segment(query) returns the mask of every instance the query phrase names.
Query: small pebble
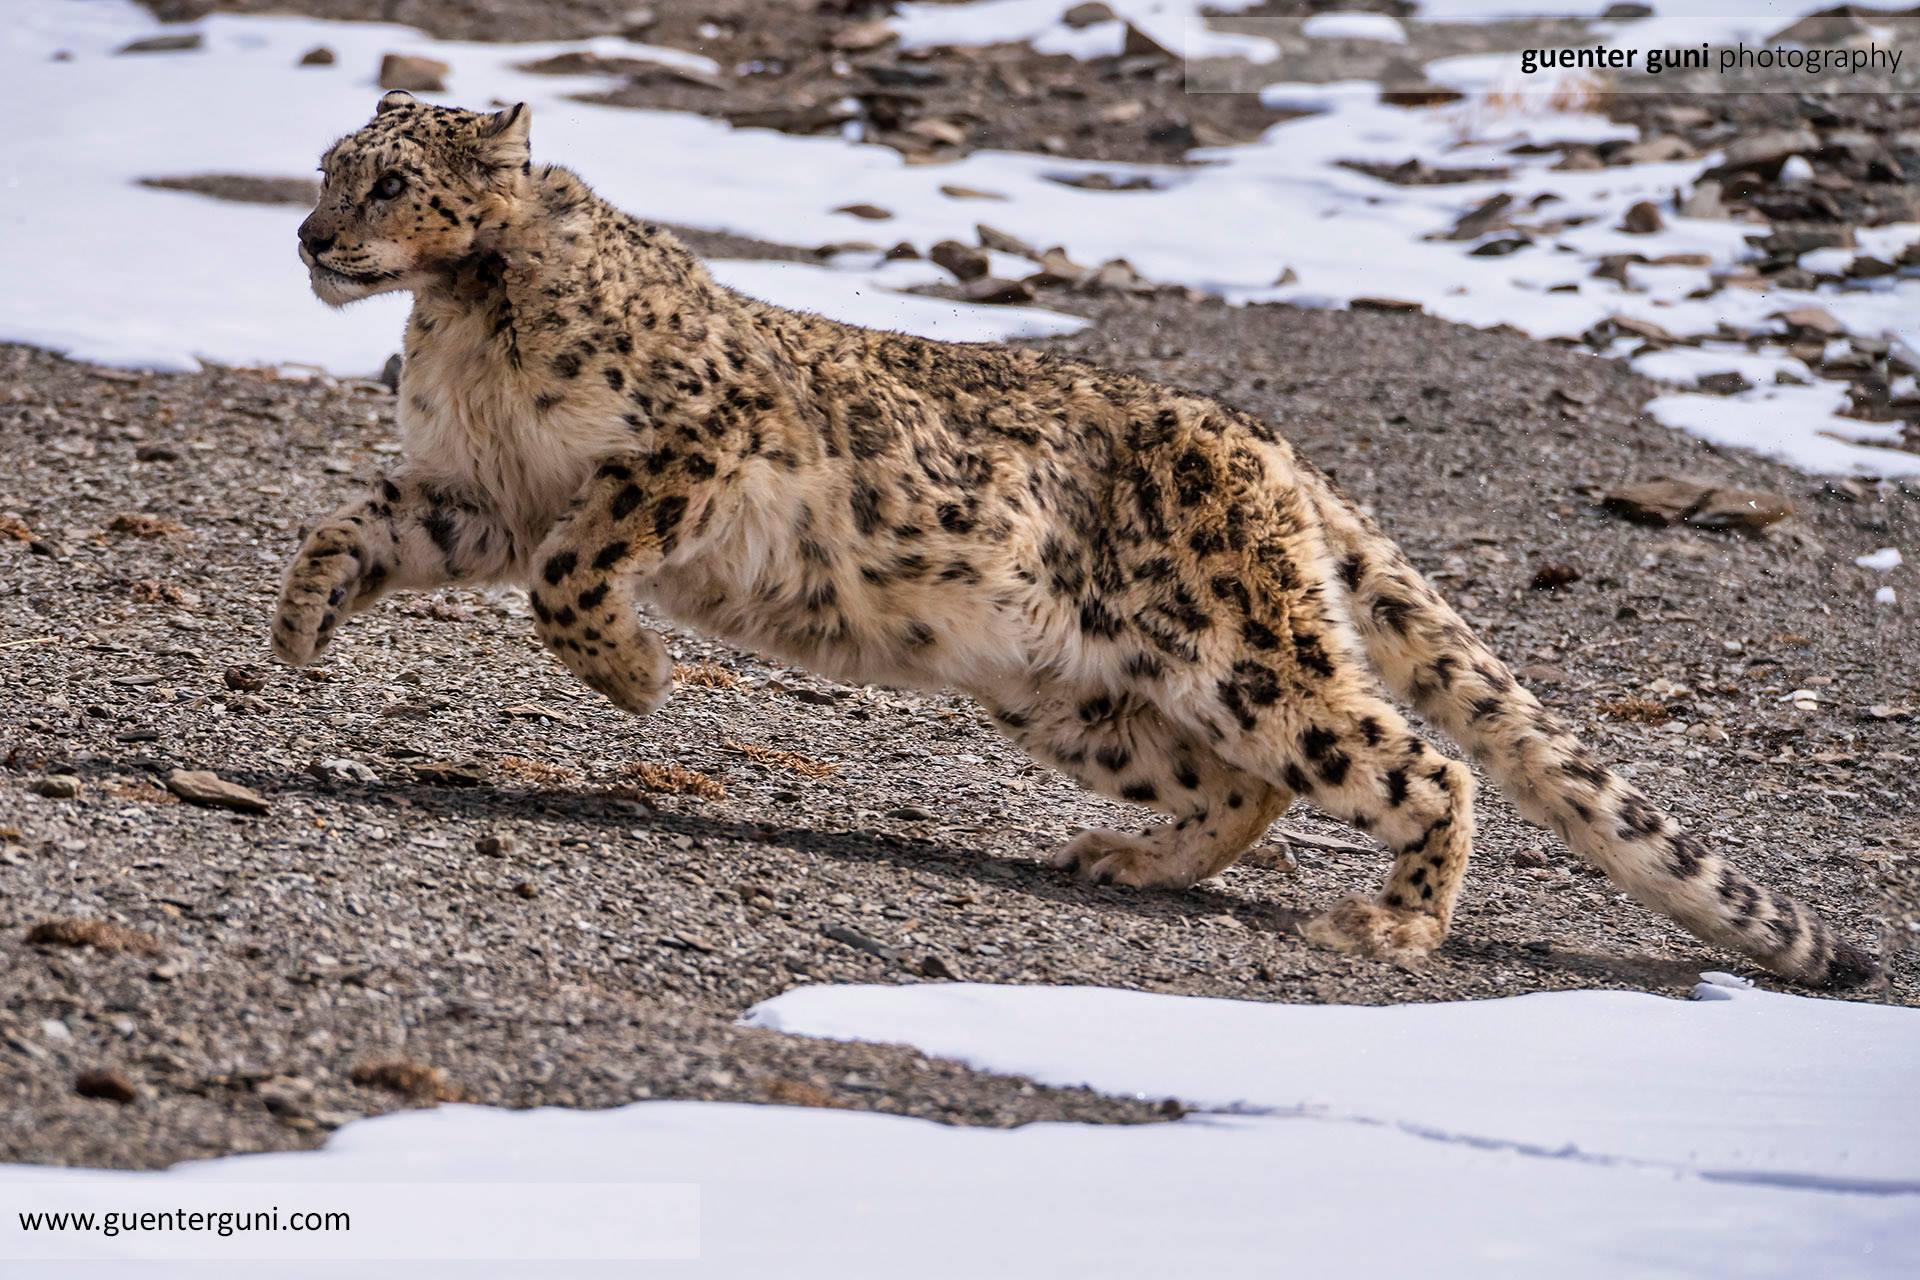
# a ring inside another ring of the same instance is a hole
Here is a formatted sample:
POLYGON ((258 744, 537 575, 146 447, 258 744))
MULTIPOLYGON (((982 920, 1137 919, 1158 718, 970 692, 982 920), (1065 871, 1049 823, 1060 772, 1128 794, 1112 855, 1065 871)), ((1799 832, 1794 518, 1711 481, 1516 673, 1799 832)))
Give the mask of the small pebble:
POLYGON ((137 1101, 138 1095, 136 1088, 121 1072, 110 1069, 86 1071, 77 1077, 74 1084, 74 1092, 81 1097, 108 1101, 121 1105, 128 1105, 137 1101))

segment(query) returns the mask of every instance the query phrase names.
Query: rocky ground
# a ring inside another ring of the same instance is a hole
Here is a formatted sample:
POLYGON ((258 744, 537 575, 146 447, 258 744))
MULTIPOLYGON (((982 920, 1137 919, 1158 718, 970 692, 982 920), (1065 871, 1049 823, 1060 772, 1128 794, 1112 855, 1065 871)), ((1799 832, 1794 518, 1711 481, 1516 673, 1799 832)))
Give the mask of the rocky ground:
MULTIPOLYGON (((0 678, 11 691, 0 783, 1 1147, 7 1159, 151 1165, 193 1154, 305 1143, 339 1120, 441 1092, 507 1104, 607 1105, 643 1096, 766 1097, 1004 1124, 1047 1115, 1146 1119, 1150 1106, 1035 1089, 891 1051, 793 1042, 729 1025, 749 1004, 804 980, 1082 982, 1259 999, 1387 1002, 1610 984, 1681 993, 1701 968, 1740 966, 1623 899, 1488 793, 1477 865, 1450 945, 1415 972, 1324 954, 1292 934, 1304 913, 1378 881, 1385 858, 1312 814, 1294 814, 1296 872, 1277 843, 1218 883, 1178 895, 1079 886, 1033 857, 1077 826, 1126 819, 1013 751, 960 699, 843 688, 676 633, 686 682, 664 712, 644 722, 616 715, 534 647, 519 599, 459 592, 399 600, 356 622, 320 672, 295 674, 265 662, 263 638, 280 564, 301 530, 390 457, 392 396, 379 384, 295 383, 245 371, 143 377, 6 349, 4 423, 18 463, 0 489, 10 537, 0 543, 0 678), (209 771, 260 796, 260 814, 183 803, 166 785, 174 770, 209 771), (62 946, 59 920, 111 921, 136 937, 62 946)), ((1059 346, 1223 395, 1276 420, 1370 505, 1544 695, 1690 823, 1863 938, 1891 947, 1878 892, 1911 864, 1916 666, 1910 606, 1876 607, 1854 554, 1916 541, 1912 497, 1872 488, 1842 497, 1772 465, 1710 451, 1637 416, 1650 389, 1614 363, 1414 316, 1245 309, 1161 297, 1089 303, 1098 327, 1059 346), (1600 489, 1665 473, 1784 493, 1798 512, 1761 539, 1631 524, 1596 507, 1600 489), (1532 588, 1550 564, 1578 575, 1558 590, 1532 588)), ((1920 1001, 1920 970, 1902 955, 1876 998, 1920 1001)))
MULTIPOLYGON (((842 687, 670 629, 683 684, 664 711, 645 721, 617 714, 538 649, 517 595, 452 592, 400 599, 350 624, 320 670, 294 674, 267 661, 264 638, 281 565, 308 524, 392 462, 392 393, 380 383, 293 381, 241 369, 159 377, 93 368, 0 347, 0 432, 13 462, 0 489, 0 961, 0 1160, 144 1166, 219 1152, 310 1145, 350 1117, 453 1097, 510 1105, 606 1106, 646 1097, 722 1098, 881 1109, 964 1123, 1155 1120, 1166 1108, 980 1075, 903 1050, 795 1041, 733 1025, 745 1007, 801 982, 1080 982, 1260 1000, 1387 1002, 1605 985, 1683 994, 1702 968, 1749 969, 1629 902, 1485 789, 1477 860, 1450 942, 1424 966, 1407 970, 1312 949, 1295 932, 1309 912, 1380 882, 1387 858, 1362 838, 1305 810, 1221 881, 1180 894, 1084 887, 1035 857, 1078 827, 1133 819, 1020 756, 962 699, 842 687)), ((1111 280, 1096 290, 1042 285, 1041 300, 1095 322, 1053 348, 1214 393, 1273 420, 1368 506, 1544 698, 1691 826, 1888 957, 1889 983, 1858 997, 1920 1004, 1913 812, 1920 795, 1920 656, 1909 577, 1857 569, 1852 558, 1888 545, 1920 552, 1915 496, 1892 485, 1825 483, 1661 429, 1639 411, 1656 389, 1615 361, 1413 314, 1242 309, 1111 280), (1793 514, 1753 535, 1635 523, 1608 509, 1608 493, 1664 476, 1761 492, 1793 514)), ((306 11, 417 22, 449 35, 570 34, 620 28, 630 4, 517 5, 307 0, 306 11), (508 11, 552 30, 499 27, 508 11)), ((983 97, 978 139, 1040 151, 1053 125, 983 97)), ((709 256, 801 256, 810 250, 695 235, 709 256)), ((290 198, 230 177, 190 179, 210 198, 290 198)), ((663 6, 647 38, 699 47, 674 25, 692 20, 663 6)), ((828 12, 836 31, 870 15, 828 12)))

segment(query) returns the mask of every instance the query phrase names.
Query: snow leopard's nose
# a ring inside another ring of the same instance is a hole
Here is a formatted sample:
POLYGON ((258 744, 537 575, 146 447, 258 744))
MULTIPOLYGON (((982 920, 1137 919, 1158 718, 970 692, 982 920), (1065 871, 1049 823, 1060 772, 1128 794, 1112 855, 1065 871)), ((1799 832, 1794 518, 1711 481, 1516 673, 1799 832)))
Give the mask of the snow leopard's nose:
POLYGON ((300 242, 309 254, 317 257, 333 246, 336 236, 330 232, 325 232, 315 225, 315 217, 311 215, 300 226, 297 233, 300 242))

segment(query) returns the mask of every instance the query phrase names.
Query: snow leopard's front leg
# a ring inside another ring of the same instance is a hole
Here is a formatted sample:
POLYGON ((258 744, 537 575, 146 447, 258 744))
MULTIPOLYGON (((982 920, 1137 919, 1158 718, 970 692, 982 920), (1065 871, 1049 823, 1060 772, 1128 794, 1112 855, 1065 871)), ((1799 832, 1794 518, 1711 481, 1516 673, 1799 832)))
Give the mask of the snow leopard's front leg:
POLYGON ((336 511, 309 534, 286 572, 270 637, 275 655, 292 665, 303 665, 326 648, 339 621, 368 608, 389 591, 427 589, 458 582, 482 582, 501 576, 513 562, 516 552, 514 534, 489 510, 481 496, 457 485, 405 473, 379 480, 363 498, 336 511))
POLYGON ((621 707, 637 714, 649 714, 665 701, 671 690, 672 660, 660 636, 639 622, 632 590, 670 560, 689 554, 695 542, 709 533, 716 509, 716 491, 709 479, 691 477, 684 466, 657 472, 649 457, 636 455, 603 462, 533 556, 529 591, 540 639, 577 677, 621 707))

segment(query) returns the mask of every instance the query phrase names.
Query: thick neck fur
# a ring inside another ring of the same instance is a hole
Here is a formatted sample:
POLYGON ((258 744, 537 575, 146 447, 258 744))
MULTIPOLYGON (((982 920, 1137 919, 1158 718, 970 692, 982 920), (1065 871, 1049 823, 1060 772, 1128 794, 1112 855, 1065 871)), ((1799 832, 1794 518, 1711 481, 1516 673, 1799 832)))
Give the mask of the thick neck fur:
POLYGON ((399 414, 409 459, 416 467, 489 498, 528 538, 539 538, 599 460, 623 453, 647 454, 667 446, 662 437, 689 424, 726 422, 723 400, 730 392, 791 382, 773 356, 760 307, 716 285, 698 260, 665 230, 636 220, 603 201, 571 172, 552 167, 521 177, 480 229, 476 252, 452 265, 418 296, 408 331, 399 414))
POLYGON ((523 369, 541 357, 558 359, 571 347, 585 347, 584 356, 594 355, 596 336, 616 343, 624 320, 638 319, 645 336, 624 325, 629 341, 664 354, 687 346, 700 335, 685 332, 685 313, 698 311, 709 324, 738 300, 715 284, 699 261, 666 230, 637 220, 605 202, 571 171, 550 167, 522 178, 481 231, 474 254, 451 265, 437 286, 419 296, 419 304, 434 313, 450 310, 483 313, 496 325, 523 369), (683 316, 671 327, 647 323, 649 303, 655 316, 683 316))

